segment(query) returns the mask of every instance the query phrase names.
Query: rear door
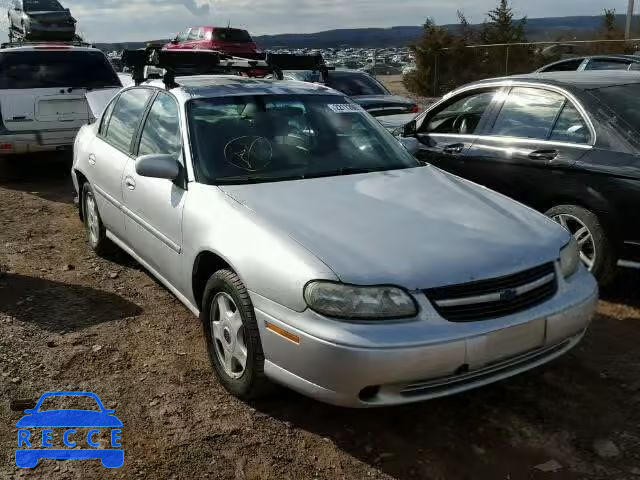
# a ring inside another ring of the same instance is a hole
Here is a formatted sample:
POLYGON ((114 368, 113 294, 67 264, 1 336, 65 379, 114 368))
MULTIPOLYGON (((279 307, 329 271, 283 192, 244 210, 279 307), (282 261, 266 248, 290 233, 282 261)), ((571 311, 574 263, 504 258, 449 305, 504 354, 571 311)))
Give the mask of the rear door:
POLYGON ((86 162, 88 166, 85 173, 94 190, 101 218, 107 229, 118 237, 122 239, 124 235, 124 220, 122 212, 123 202, 122 180, 127 163, 133 155, 133 148, 139 127, 140 121, 146 110, 147 104, 153 93, 149 88, 136 87, 122 92, 107 108, 99 126, 98 134, 88 146, 83 151, 87 156, 86 162))
MULTIPOLYGON (((126 166, 122 186, 124 201, 126 240, 136 253, 158 273, 172 284, 178 286, 183 279, 180 253, 182 249, 182 213, 187 192, 185 188, 184 177, 174 181, 163 179, 143 177, 136 173, 136 158, 130 158, 126 166)), ((182 144, 180 130, 180 115, 177 101, 171 94, 160 91, 155 98, 142 128, 136 157, 153 154, 163 154, 172 155, 178 162, 182 162, 182 144)))
POLYGON ((93 89, 122 86, 117 75, 102 52, 89 50, 77 50, 64 48, 8 50, 0 53, 0 110, 5 127, 12 132, 48 131, 78 129, 92 118, 85 96, 86 92, 93 89))
POLYGON ((462 93, 450 99, 429 112, 418 121, 416 138, 419 142, 420 148, 416 156, 421 160, 458 175, 463 175, 466 160, 466 156, 477 137, 477 133, 484 125, 497 95, 500 91, 500 87, 490 87, 462 93))
POLYGON ((532 206, 538 205, 543 197, 556 195, 564 190, 572 175, 572 167, 587 151, 591 150, 594 138, 590 124, 577 104, 561 92, 541 87, 514 87, 510 91, 494 120, 476 140, 467 155, 463 176, 532 206))

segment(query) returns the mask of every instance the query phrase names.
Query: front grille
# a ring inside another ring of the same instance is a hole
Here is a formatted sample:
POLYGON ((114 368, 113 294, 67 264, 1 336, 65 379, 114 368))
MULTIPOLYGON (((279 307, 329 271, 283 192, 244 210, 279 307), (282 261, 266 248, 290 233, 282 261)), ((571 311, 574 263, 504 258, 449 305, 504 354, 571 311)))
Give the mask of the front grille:
POLYGON ((550 263, 511 275, 488 280, 426 290, 424 292, 431 301, 439 314, 444 318, 453 322, 470 322, 497 318, 513 314, 528 309, 545 301, 552 297, 557 292, 557 282, 554 264, 550 263))

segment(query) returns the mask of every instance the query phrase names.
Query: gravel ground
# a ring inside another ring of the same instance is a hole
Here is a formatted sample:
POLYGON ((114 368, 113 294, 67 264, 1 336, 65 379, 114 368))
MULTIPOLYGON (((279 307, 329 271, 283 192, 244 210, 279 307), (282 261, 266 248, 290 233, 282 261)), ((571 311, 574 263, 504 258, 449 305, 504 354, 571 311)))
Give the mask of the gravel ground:
POLYGON ((231 397, 216 382, 209 364, 199 322, 177 300, 123 253, 104 260, 90 252, 73 203, 67 163, 44 157, 0 162, 0 478, 101 478, 330 479, 640 479, 640 270, 622 269, 615 285, 604 293, 594 324, 583 343, 572 353, 546 367, 505 382, 449 398, 395 409, 355 411, 326 406, 283 390, 270 400, 248 405, 231 397), (22 414, 12 401, 38 398, 44 391, 85 390, 96 392, 123 422, 124 468, 105 470, 97 460, 41 461, 35 470, 17 470, 13 458, 17 440, 15 424, 22 414))

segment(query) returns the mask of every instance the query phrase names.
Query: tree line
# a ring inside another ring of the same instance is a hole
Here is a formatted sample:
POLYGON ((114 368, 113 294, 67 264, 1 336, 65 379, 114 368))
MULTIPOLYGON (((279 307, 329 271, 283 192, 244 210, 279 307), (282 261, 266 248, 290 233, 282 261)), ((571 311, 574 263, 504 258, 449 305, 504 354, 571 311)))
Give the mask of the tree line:
MULTIPOLYGON (((440 95, 463 84, 485 78, 531 72, 544 65, 560 59, 567 49, 542 45, 512 45, 528 42, 525 30, 527 18, 517 19, 508 0, 499 0, 497 6, 488 12, 484 23, 479 26, 472 26, 462 11, 458 11, 458 26, 454 31, 437 25, 432 19, 425 20, 423 37, 411 48, 415 57, 417 69, 405 76, 404 83, 409 91, 424 96, 440 95), (512 44, 508 46, 469 48, 470 45, 494 45, 496 44, 512 44)), ((604 9, 602 19, 602 25, 599 31, 593 33, 590 39, 617 40, 624 38, 624 33, 617 22, 615 10, 604 9)), ((614 43, 587 44, 576 48, 575 54, 587 55, 599 53, 635 53, 635 45, 614 42, 614 43)), ((569 44, 572 40, 560 36, 555 40, 569 44)))

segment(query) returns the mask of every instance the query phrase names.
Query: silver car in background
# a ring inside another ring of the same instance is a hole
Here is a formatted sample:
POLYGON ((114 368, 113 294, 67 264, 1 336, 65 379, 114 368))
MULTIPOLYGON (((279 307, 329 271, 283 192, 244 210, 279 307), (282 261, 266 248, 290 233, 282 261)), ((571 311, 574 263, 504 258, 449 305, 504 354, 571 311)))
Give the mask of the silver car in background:
POLYGON ((212 364, 222 385, 244 400, 266 393, 274 381, 322 401, 347 407, 368 407, 408 403, 460 392, 518 374, 562 355, 580 342, 589 324, 598 298, 597 283, 579 262, 575 241, 566 230, 542 215, 499 194, 415 160, 378 122, 345 96, 324 86, 295 82, 247 79, 235 76, 195 76, 176 79, 178 87, 166 89, 160 80, 123 90, 112 100, 97 123, 83 127, 76 139, 72 174, 90 245, 100 254, 115 244, 135 258, 201 319, 212 364))

